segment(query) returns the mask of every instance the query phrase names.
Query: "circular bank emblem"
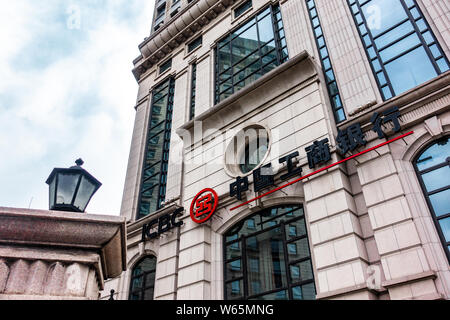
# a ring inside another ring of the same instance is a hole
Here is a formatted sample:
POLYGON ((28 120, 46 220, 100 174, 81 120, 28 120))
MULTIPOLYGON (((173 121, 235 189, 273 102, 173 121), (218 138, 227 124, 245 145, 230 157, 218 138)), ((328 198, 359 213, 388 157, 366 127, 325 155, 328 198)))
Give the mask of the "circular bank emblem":
POLYGON ((193 200, 190 209, 190 213, 192 220, 196 223, 200 224, 204 223, 210 219, 215 212, 218 204, 218 195, 212 188, 208 188, 201 191, 193 200))

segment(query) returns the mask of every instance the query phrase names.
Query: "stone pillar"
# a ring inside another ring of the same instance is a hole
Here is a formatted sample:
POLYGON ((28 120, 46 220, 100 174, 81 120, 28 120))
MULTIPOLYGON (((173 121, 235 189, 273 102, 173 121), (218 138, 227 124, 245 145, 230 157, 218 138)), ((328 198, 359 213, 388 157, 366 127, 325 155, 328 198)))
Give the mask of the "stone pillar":
POLYGON ((99 291, 103 289, 105 280, 119 276, 126 267, 126 227, 124 218, 119 217, 101 216, 63 212, 5 208, 0 208, 0 300, 97 300, 99 296, 99 291))
MULTIPOLYGON (((397 141, 389 146, 385 146, 377 150, 377 152, 372 152, 358 158, 357 169, 369 214, 371 224, 373 228, 376 245, 379 251, 383 272, 386 279, 381 285, 388 290, 390 299, 440 299, 434 280, 437 276, 431 268, 423 248, 407 197, 406 189, 409 187, 402 184, 398 171, 395 165, 391 151, 396 145, 405 146, 405 141, 397 141)), ((380 142, 375 140, 370 143, 370 147, 380 142)), ((414 138, 409 137, 405 140, 414 138)))
POLYGON ((347 298, 352 299, 377 299, 376 295, 367 287, 369 260, 365 246, 350 183, 345 171, 345 166, 340 166, 332 169, 328 172, 313 177, 304 182, 307 220, 310 226, 310 239, 312 255, 316 271, 317 299, 347 298))

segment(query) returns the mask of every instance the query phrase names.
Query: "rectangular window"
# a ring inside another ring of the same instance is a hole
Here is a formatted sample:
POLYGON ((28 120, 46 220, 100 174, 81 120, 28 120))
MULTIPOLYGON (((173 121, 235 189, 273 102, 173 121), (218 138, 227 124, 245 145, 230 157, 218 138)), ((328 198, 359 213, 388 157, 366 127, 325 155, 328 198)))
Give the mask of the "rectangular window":
POLYGON ((153 90, 153 94, 150 115, 142 174, 139 203, 137 215, 137 219, 144 217, 160 209, 163 201, 165 200, 168 166, 171 134, 174 91, 174 79, 170 78, 153 90))
POLYGON ((241 5, 234 10, 234 15, 236 19, 244 13, 251 8, 252 8, 252 2, 253 1, 249 0, 247 1, 246 1, 241 5))
POLYGON ((169 59, 169 60, 162 64, 160 66, 159 74, 162 74, 168 70, 172 67, 172 59, 169 59))
POLYGON ((194 119, 195 115, 195 111, 196 91, 196 86, 197 70, 197 66, 195 62, 192 66, 192 71, 191 88, 190 107, 190 113, 189 118, 190 120, 194 119))
POLYGON ((417 4, 414 0, 369 0, 364 1, 348 0, 349 5, 360 35, 381 93, 384 100, 388 100, 409 90, 449 70, 449 63, 417 4))
POLYGON ((188 44, 188 53, 192 52, 194 50, 202 45, 202 36, 200 36, 188 44))
POLYGON ((222 101, 288 60, 288 54, 282 19, 279 5, 274 5, 266 8, 256 15, 243 25, 229 33, 219 41, 215 50, 216 61, 215 72, 216 77, 215 98, 216 103, 222 101))
POLYGON ((313 30, 314 35, 319 53, 319 57, 321 62, 325 77, 327 87, 336 123, 339 123, 347 119, 346 117, 341 97, 329 55, 320 20, 318 16, 316 5, 314 0, 306 0, 306 2, 313 30))

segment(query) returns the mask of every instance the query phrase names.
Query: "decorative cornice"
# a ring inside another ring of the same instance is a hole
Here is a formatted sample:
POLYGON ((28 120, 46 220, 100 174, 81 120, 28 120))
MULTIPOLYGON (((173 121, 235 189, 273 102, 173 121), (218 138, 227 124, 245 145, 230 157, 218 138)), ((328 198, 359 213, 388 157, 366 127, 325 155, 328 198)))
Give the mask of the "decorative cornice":
POLYGON ((138 82, 141 76, 152 67, 191 37, 204 26, 214 19, 228 7, 236 1, 234 0, 201 0, 187 7, 183 10, 167 23, 161 27, 158 31, 154 33, 139 46, 142 55, 135 59, 133 73, 138 82))
POLYGON ((67 212, 6 208, 0 207, 0 245, 9 245, 13 244, 24 247, 36 247, 58 249, 77 249, 89 252, 98 252, 100 256, 103 275, 105 279, 117 277, 126 269, 126 229, 125 218, 108 216, 82 214, 67 212))

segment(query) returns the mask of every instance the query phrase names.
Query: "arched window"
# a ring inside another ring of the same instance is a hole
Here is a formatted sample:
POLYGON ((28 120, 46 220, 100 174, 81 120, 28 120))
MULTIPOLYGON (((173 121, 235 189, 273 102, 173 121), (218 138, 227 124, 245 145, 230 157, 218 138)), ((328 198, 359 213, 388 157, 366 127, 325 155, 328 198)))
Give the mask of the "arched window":
POLYGON ((136 265, 132 271, 129 300, 153 300, 154 296, 154 288, 156 268, 156 257, 149 256, 144 258, 136 265))
POLYGON ((241 299, 256 300, 298 300, 315 299, 316 293, 303 206, 283 206, 266 209, 240 222, 231 228, 224 236, 224 260, 225 300, 241 299))
POLYGON ((450 262, 450 255, 449 251, 450 247, 450 141, 450 137, 448 136, 439 140, 427 148, 417 159, 414 164, 425 196, 434 220, 440 238, 443 244, 447 257, 450 262))

